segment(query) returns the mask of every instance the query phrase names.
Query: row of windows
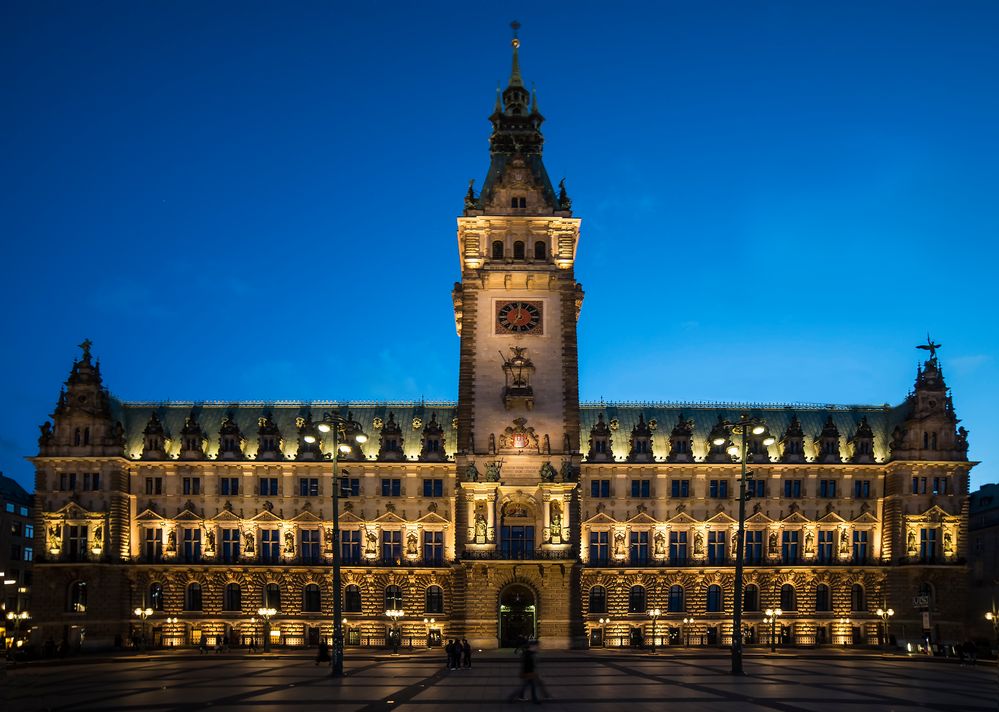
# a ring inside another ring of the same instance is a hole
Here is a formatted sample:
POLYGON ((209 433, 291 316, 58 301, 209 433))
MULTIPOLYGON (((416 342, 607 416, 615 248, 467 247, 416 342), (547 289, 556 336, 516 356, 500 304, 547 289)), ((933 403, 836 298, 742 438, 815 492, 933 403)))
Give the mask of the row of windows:
MULTIPOLYGON (((280 477, 259 477, 257 481, 255 494, 263 496, 280 496, 280 477)), ((298 478, 297 496, 305 497, 320 496, 320 479, 312 477, 298 478)), ((201 476, 181 477, 181 495, 195 495, 208 494, 203 486, 201 476)), ((222 496, 239 496, 241 491, 239 477, 219 477, 217 493, 222 496)), ((422 492, 424 497, 442 497, 444 493, 444 480, 440 478, 427 478, 422 480, 422 492)), ((382 496, 402 496, 403 491, 401 478, 380 478, 380 489, 382 496)), ((145 495, 163 495, 163 477, 145 477, 145 495)), ((361 493, 361 478, 344 478, 344 495, 358 497, 361 493)), ((75 489, 75 482, 68 489, 75 489)))
POLYGON ((59 491, 95 491, 101 488, 101 472, 86 472, 84 473, 64 472, 59 474, 59 491))
MULTIPOLYGON (((649 564, 650 558, 650 530, 630 531, 628 545, 628 559, 631 564, 640 565, 649 564)), ((675 565, 684 565, 688 563, 691 552, 689 531, 670 531, 668 545, 669 561, 675 565)), ((611 552, 609 531, 591 531, 589 539, 589 560, 591 564, 604 565, 609 564, 611 552)), ((784 530, 781 535, 780 550, 782 563, 789 564, 800 563, 802 554, 802 532, 798 530, 784 530)), ((706 553, 708 564, 722 564, 728 561, 727 543, 729 534, 723 530, 714 530, 707 533, 706 553)), ((759 564, 765 561, 764 530, 746 530, 744 544, 744 559, 746 563, 759 564)), ((833 541, 834 529, 819 530, 816 548, 816 558, 819 563, 832 563, 836 560, 833 541)), ((852 562, 857 563, 867 562, 870 552, 870 541, 869 532, 865 530, 854 530, 852 540, 852 562)))
POLYGON ((33 547, 29 546, 24 546, 20 544, 11 544, 10 557, 10 561, 22 561, 29 562, 33 561, 33 547))
POLYGON ((911 490, 912 494, 927 494, 940 495, 953 494, 951 487, 951 478, 947 476, 929 477, 920 477, 914 476, 912 479, 912 485, 911 490))
MULTIPOLYGON (((729 498, 731 489, 733 496, 735 492, 726 479, 711 479, 708 484, 708 494, 710 498, 725 499, 729 498)), ((653 494, 652 479, 631 479, 630 484, 630 496, 634 498, 652 498, 653 494)), ((833 498, 844 496, 835 479, 825 479, 818 482, 818 498, 833 498)), ((691 481, 687 479, 671 479, 670 484, 670 496, 674 498, 686 498, 691 496, 691 481)), ((802 498, 804 490, 803 479, 783 479, 783 497, 788 498, 802 498)), ((598 498, 611 498, 611 479, 595 479, 590 481, 591 497, 598 498)), ((747 493, 750 497, 761 498, 767 496, 767 480, 747 480, 747 493)), ((853 497, 858 498, 871 498, 871 480, 853 480, 853 497)))
POLYGON ((28 539, 34 538, 34 525, 17 520, 11 520, 10 533, 12 537, 22 537, 28 539))
MULTIPOLYGON (((628 609, 629 613, 645 613, 647 606, 647 595, 646 588, 640 584, 630 587, 628 609)), ((607 613, 607 589, 602 586, 593 586, 589 592, 588 613, 607 613)), ((669 587, 667 612, 686 612, 686 591, 680 584, 669 587)), ((760 591, 758 585, 748 583, 743 592, 743 610, 747 612, 760 612, 760 591)), ((721 585, 713 584, 708 586, 706 598, 706 611, 711 612, 723 612, 723 591, 721 585)), ((819 584, 816 588, 815 612, 832 612, 831 588, 825 584, 819 584)), ((780 609, 787 611, 796 611, 798 606, 796 588, 790 584, 784 584, 780 590, 780 609)), ((851 611, 866 611, 866 598, 864 588, 859 584, 854 584, 851 588, 851 611)))
POLYGON ((29 517, 29 511, 28 507, 24 506, 18 505, 12 502, 5 502, 5 511, 8 513, 16 513, 20 516, 25 517, 29 517))
MULTIPOLYGON (((492 248, 491 255, 492 259, 504 259, 506 255, 504 242, 500 240, 492 241, 492 248)), ((534 245, 534 260, 546 260, 548 256, 546 244, 544 241, 536 241, 534 245)), ((515 241, 513 244, 512 259, 526 259, 526 244, 522 241, 515 241)), ((524 198, 520 198, 522 205, 513 205, 510 207, 526 207, 526 203, 524 198)), ((512 198, 512 202, 516 203, 519 198, 512 198)))

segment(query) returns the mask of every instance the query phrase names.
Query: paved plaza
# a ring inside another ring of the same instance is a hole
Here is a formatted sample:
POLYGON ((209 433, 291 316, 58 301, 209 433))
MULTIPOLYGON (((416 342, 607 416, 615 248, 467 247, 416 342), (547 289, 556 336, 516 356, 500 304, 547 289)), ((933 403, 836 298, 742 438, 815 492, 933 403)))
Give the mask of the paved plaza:
MULTIPOLYGON (((302 656, 208 656, 174 655, 74 661, 69 663, 24 665, 7 672, 3 710, 188 710, 207 709, 382 711, 465 711, 517 709, 525 705, 507 700, 518 684, 518 659, 511 653, 495 653, 475 657, 471 670, 445 671, 439 658, 426 655, 354 658, 348 661, 348 678, 335 682, 326 677, 327 669, 302 656)), ((546 709, 570 711, 625 710, 632 712, 672 710, 891 710, 997 710, 996 666, 963 667, 953 663, 920 659, 836 656, 754 656, 746 659, 746 677, 730 676, 726 657, 702 655, 616 655, 598 651, 591 653, 541 653, 538 668, 552 697, 543 701, 546 709)))

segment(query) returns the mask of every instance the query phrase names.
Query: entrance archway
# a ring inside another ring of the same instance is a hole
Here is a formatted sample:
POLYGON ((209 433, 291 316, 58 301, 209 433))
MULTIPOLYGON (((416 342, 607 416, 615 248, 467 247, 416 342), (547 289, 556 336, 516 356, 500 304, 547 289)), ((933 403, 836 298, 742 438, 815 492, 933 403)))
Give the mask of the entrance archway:
POLYGON ((536 597, 534 591, 522 584, 512 584, 503 590, 500 595, 499 606, 499 629, 500 647, 515 647, 523 642, 537 637, 537 614, 536 597))

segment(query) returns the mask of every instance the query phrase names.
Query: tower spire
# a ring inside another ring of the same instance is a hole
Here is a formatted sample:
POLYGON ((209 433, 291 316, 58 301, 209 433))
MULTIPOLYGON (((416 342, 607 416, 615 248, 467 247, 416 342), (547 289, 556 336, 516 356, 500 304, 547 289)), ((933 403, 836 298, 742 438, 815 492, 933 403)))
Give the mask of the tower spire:
POLYGON ((523 83, 520 71, 518 50, 520 45, 520 41, 518 37, 518 31, 521 26, 519 22, 515 20, 510 25, 513 30, 513 38, 511 43, 513 48, 512 61, 512 68, 508 87, 523 87, 523 83))

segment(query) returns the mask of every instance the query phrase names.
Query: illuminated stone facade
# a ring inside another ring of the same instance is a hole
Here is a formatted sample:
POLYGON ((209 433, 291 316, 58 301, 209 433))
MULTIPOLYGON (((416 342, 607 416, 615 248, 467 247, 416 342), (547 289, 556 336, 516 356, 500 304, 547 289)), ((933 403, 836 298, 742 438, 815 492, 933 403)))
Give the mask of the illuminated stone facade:
POLYGON ((274 607, 273 634, 283 644, 310 644, 331 633, 331 561, 336 540, 331 524, 332 473, 329 436, 310 444, 323 412, 351 417, 370 438, 342 461, 351 490, 340 513, 348 645, 383 644, 389 624, 385 609, 402 607, 402 641, 422 644, 433 632, 489 648, 534 634, 553 647, 646 642, 653 633, 648 610, 660 608, 656 638, 724 644, 730 640, 739 467, 716 438, 726 436, 719 423, 748 412, 765 420, 770 431, 748 443, 753 497, 748 503, 746 633, 750 642, 767 640, 762 610, 780 605, 784 640, 800 644, 866 642, 877 636, 877 607, 894 607, 893 634, 918 639, 924 621, 912 597, 925 592, 932 631, 941 638, 958 638, 964 600, 968 477, 967 444, 932 348, 911 393, 899 407, 579 403, 576 324, 584 297, 573 268, 581 228, 563 184, 553 188, 541 159, 543 118, 521 79, 515 44, 513 73, 494 110, 490 169, 479 193, 470 185, 457 231, 462 276, 452 293, 461 348, 456 403, 125 403, 110 397, 87 343, 41 436, 38 453, 35 612, 39 636, 109 642, 134 630, 133 607, 150 606, 155 640, 177 645, 230 632, 237 641, 260 636, 259 606, 274 607))

